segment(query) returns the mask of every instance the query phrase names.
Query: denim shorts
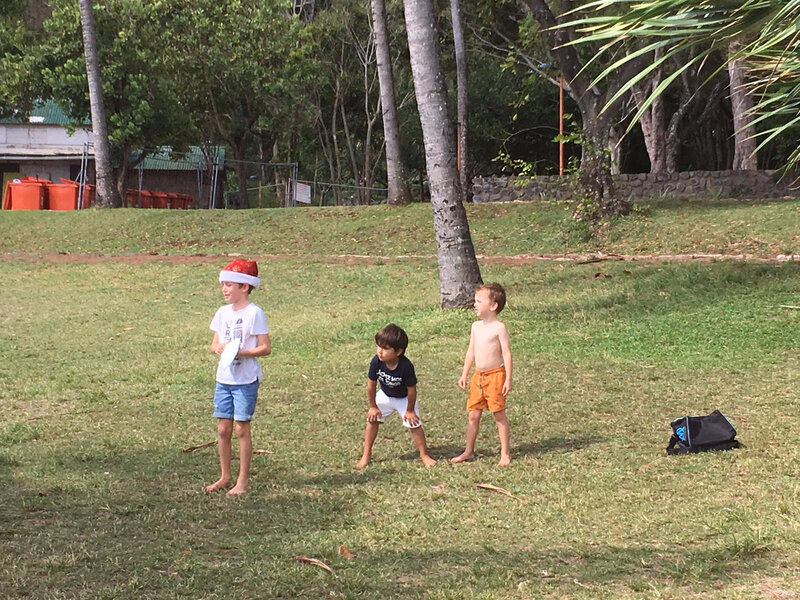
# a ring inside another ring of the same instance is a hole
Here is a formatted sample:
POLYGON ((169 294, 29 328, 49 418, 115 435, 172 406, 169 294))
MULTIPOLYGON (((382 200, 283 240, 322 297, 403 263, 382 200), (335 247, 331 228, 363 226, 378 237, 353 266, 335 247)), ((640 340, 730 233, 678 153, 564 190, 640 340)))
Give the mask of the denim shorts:
POLYGON ((251 421, 256 405, 259 385, 259 381, 255 380, 252 384, 232 385, 216 382, 214 397, 214 418, 231 419, 237 421, 251 421))

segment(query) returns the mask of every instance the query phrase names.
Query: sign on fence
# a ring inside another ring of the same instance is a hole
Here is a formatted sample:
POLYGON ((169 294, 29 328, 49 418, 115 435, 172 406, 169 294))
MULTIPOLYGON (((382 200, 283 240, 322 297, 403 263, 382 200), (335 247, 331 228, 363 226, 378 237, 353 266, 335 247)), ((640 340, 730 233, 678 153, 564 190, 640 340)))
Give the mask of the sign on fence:
POLYGON ((311 186, 299 182, 295 184, 295 202, 307 204, 311 204, 311 186))

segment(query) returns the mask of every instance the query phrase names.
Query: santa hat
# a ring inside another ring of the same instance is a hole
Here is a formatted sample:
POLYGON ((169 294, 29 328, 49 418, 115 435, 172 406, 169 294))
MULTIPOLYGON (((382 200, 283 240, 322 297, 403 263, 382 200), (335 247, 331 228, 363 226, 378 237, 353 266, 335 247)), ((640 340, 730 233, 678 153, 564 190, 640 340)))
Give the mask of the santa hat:
POLYGON ((260 281, 258 277, 258 268, 256 262, 237 258, 229 264, 224 267, 219 276, 220 283, 225 282, 230 282, 248 284, 256 288, 260 286, 260 281))

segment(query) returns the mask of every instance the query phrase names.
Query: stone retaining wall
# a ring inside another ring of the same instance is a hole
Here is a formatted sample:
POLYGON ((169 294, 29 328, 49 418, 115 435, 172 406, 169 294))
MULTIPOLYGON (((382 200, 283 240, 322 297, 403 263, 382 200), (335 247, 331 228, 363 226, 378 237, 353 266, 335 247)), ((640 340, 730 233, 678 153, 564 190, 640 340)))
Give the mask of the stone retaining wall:
MULTIPOLYGON (((766 198, 789 196, 800 197, 800 188, 790 189, 791 177, 778 182, 779 176, 775 171, 729 171, 693 171, 674 173, 622 174, 613 176, 616 191, 622 196, 636 200, 663 197, 684 197, 702 195, 712 195, 721 197, 766 198)), ((474 202, 525 201, 545 199, 556 200, 568 197, 573 190, 563 177, 556 176, 544 176, 532 178, 512 177, 476 177, 473 181, 474 202)))

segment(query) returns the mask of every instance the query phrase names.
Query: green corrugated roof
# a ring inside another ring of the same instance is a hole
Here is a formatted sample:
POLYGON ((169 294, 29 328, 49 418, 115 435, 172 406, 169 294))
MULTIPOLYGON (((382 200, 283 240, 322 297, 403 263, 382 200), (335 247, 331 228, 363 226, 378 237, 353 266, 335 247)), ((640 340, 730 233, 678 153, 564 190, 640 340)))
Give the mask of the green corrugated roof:
MULTIPOLYGON (((225 151, 225 146, 213 146, 202 149, 196 146, 190 146, 189 152, 173 152, 170 147, 162 147, 156 152, 149 152, 140 165, 142 170, 194 170, 208 166, 216 156, 219 167, 224 167, 225 151)), ((139 155, 140 151, 132 151, 130 160, 135 160, 139 155)))
MULTIPOLYGON (((0 122, 7 123, 28 123, 67 126, 71 121, 66 113, 52 100, 38 101, 29 116, 25 118, 21 115, 10 117, 0 120, 0 122)), ((89 120, 83 125, 90 125, 89 120)))

